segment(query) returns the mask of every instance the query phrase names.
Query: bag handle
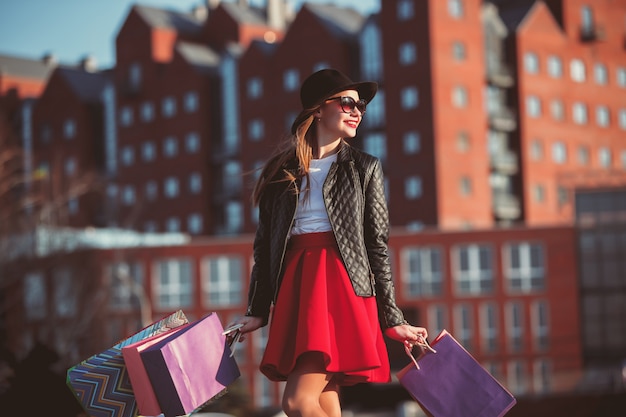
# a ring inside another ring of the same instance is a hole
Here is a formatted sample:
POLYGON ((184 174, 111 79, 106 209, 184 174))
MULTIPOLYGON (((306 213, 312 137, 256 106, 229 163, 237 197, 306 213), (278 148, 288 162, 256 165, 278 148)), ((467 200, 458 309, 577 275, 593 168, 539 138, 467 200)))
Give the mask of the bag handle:
MULTIPOLYGON (((425 351, 429 351, 433 353, 437 353, 435 349, 432 348, 426 339, 421 336, 419 336, 416 344, 414 345, 419 347, 423 354, 425 351)), ((412 361, 417 369, 419 370, 421 369, 416 359, 412 353, 412 346, 410 348, 408 344, 404 344, 405 352, 409 357, 412 361)))

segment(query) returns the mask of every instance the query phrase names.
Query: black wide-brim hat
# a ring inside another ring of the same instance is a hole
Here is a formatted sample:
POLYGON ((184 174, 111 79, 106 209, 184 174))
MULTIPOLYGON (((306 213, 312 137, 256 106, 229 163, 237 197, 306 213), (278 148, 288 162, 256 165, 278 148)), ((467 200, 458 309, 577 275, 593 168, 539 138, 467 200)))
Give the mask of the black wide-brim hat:
POLYGON ((295 133, 299 125, 313 113, 316 107, 335 94, 342 91, 349 90, 356 90, 360 98, 369 103, 376 93, 379 85, 375 82, 366 81, 364 82, 355 82, 339 71, 334 69, 322 69, 312 74, 302 82, 300 93, 300 97, 303 110, 298 115, 294 121, 291 128, 292 135, 295 133))

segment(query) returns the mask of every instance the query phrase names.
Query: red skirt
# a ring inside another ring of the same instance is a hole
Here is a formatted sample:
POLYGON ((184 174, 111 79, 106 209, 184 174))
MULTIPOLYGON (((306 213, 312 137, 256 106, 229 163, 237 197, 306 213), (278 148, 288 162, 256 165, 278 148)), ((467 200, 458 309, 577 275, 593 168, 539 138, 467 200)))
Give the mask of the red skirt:
POLYGON ((361 297, 356 295, 340 255, 332 232, 291 236, 286 256, 283 279, 272 315, 267 346, 260 366, 261 372, 274 381, 284 381, 293 369, 299 356, 307 352, 319 352, 323 356, 326 372, 335 374, 339 385, 348 385, 364 382, 390 382, 390 370, 387 351, 378 320, 376 297, 361 297))

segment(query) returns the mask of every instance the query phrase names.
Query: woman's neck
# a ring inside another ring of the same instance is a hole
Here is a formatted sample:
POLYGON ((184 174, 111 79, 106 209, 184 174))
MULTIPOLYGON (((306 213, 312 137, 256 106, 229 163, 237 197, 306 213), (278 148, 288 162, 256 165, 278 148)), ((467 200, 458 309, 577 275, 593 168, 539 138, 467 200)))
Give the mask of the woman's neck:
POLYGON ((320 138, 318 138, 318 144, 317 155, 314 157, 318 160, 336 153, 339 151, 341 140, 341 138, 337 138, 331 141, 320 141, 320 138))

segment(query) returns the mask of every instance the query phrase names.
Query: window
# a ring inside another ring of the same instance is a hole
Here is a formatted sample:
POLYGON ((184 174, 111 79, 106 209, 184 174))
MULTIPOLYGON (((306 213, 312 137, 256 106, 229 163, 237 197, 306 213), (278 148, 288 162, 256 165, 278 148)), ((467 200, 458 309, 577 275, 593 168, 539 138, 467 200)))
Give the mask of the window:
POLYGON ((506 387, 515 395, 522 395, 526 393, 526 386, 527 382, 524 362, 519 360, 515 360, 508 363, 507 368, 507 382, 506 387))
POLYGON ((397 5, 397 17, 399 21, 404 21, 412 19, 414 16, 414 5, 413 0, 398 0, 397 5))
POLYGON ((610 149, 605 147, 601 147, 598 152, 598 157, 599 163, 602 168, 610 168, 612 163, 612 154, 610 149))
POLYGON ((156 181, 152 180, 146 183, 145 188, 145 195, 148 200, 153 201, 157 198, 158 192, 158 186, 156 181))
POLYGON ((554 55, 548 56, 547 65, 547 69, 550 76, 554 78, 558 78, 562 77, 563 69, 563 65, 560 57, 554 55))
POLYGON ((622 67, 618 67, 616 71, 616 78, 618 86, 622 87, 626 87, 626 68, 622 67))
POLYGON ((454 59, 458 61, 462 61, 466 59, 467 55, 466 52, 466 48, 464 43, 459 41, 455 41, 452 45, 452 54, 454 59))
POLYGON ((253 77, 248 80, 247 85, 247 94, 248 98, 252 99, 256 99, 262 97, 263 93, 263 83, 261 77, 253 77))
POLYGON ((64 137, 67 139, 73 139, 76 135, 76 122, 72 119, 67 119, 64 123, 63 127, 64 137))
POLYGON ((79 211, 79 202, 78 198, 74 197, 70 197, 67 202, 68 212, 70 215, 74 215, 78 213, 79 211))
POLYGON ((473 345, 472 340, 474 330, 472 306, 463 304, 454 306, 454 333, 459 343, 468 350, 473 350, 473 345))
POLYGON ((40 272, 27 273, 24 279, 24 288, 23 292, 24 308, 27 320, 36 320, 45 319, 47 316, 47 294, 45 276, 40 272))
POLYGON ((537 184, 533 186, 533 197, 534 201, 538 203, 542 203, 545 202, 545 188, 542 184, 537 184))
POLYGON ((469 134, 467 131, 459 131, 456 136, 456 147, 459 152, 464 153, 469 151, 471 146, 471 144, 469 134))
POLYGON ((171 158, 177 155, 178 153, 178 142, 176 138, 171 136, 166 138, 165 139, 163 143, 163 153, 165 157, 171 158))
POLYGON ((558 120, 563 120, 564 116, 564 106, 562 101, 558 99, 556 99, 551 101, 550 108, 553 119, 558 120))
POLYGON ((363 141, 363 147, 364 151, 378 158, 382 161, 386 161, 387 154, 386 139, 384 133, 371 133, 366 135, 363 141))
POLYGON ((509 350, 513 352, 519 352, 522 348, 524 339, 523 311, 522 304, 518 302, 510 302, 505 305, 506 321, 507 338, 508 342, 509 350))
POLYGON ((77 312, 78 300, 76 288, 77 288, 73 281, 73 277, 70 269, 63 267, 53 269, 53 283, 54 287, 53 298, 53 304, 56 316, 63 318, 70 318, 75 316, 77 312))
POLYGON ((135 190, 133 186, 131 185, 127 185, 122 188, 121 196, 122 202, 122 203, 127 206, 134 204, 136 200, 135 195, 135 190))
POLYGON ((175 217, 169 217, 166 221, 166 231, 170 233, 176 233, 180 231, 181 229, 181 223, 179 218, 175 217))
POLYGON ((70 177, 76 174, 77 168, 77 162, 75 158, 71 157, 70 157, 66 159, 64 167, 65 176, 70 177))
POLYGON ((141 117, 142 121, 147 122, 154 120, 155 112, 154 108, 154 104, 151 102, 146 101, 142 103, 141 108, 141 117))
POLYGON ((415 44, 411 42, 404 42, 399 47, 399 63, 402 65, 409 65, 415 63, 417 59, 417 52, 415 44))
POLYGON ((193 113, 197 111, 199 107, 199 100, 198 93, 194 91, 186 92, 183 98, 183 102, 184 110, 188 113, 193 113))
POLYGON ((234 160, 230 160, 223 165, 223 175, 222 184, 225 190, 228 190, 232 192, 237 192, 241 189, 242 185, 242 173, 241 162, 234 160))
POLYGON ((135 62, 130 65, 128 73, 128 80, 131 91, 137 91, 141 87, 142 79, 142 69, 140 63, 135 62))
POLYGON ((531 52, 526 52, 524 55, 524 67, 526 72, 528 73, 535 74, 539 72, 539 61, 538 57, 535 53, 531 52))
POLYGON ((297 91, 299 87, 300 82, 300 78, 298 70, 294 69, 289 69, 284 72, 283 79, 283 86, 284 90, 288 92, 293 91, 297 91))
POLYGON ((570 76, 573 81, 578 82, 584 82, 586 78, 586 74, 585 65, 583 61, 579 59, 573 59, 570 63, 570 76))
POLYGON ((456 19, 459 19, 463 17, 464 13, 463 4, 462 0, 448 0, 448 12, 450 16, 456 19))
POLYGON ((526 110, 529 116, 529 117, 536 118, 540 117, 542 112, 541 107, 541 102, 538 96, 531 95, 527 97, 526 102, 526 110))
POLYGON ((493 279, 493 260, 492 249, 486 245, 474 244, 457 246, 454 250, 454 261, 456 290, 458 294, 478 295, 491 294, 494 286, 493 279))
POLYGON ((379 90, 377 94, 375 99, 368 103, 367 112, 363 119, 364 126, 371 128, 381 127, 384 126, 385 119, 384 94, 384 90, 379 90))
POLYGON ((572 116, 574 123, 582 125, 587 124, 588 121, 587 108, 586 104, 581 102, 575 102, 572 107, 572 116))
POLYGON ((603 85, 607 84, 608 80, 608 75, 607 68, 604 64, 600 63, 596 63, 594 66, 594 77, 597 84, 603 85))
POLYGON ((230 307, 237 306, 242 303, 243 281, 243 261, 240 257, 234 256, 220 256, 205 258, 202 261, 203 305, 208 308, 215 307, 230 307))
POLYGON ((176 115, 177 108, 176 103, 176 99, 172 96, 167 96, 169 97, 165 97, 162 101, 161 111, 163 116, 167 118, 170 118, 176 115))
POLYGON ((539 161, 543 159, 544 152, 543 150, 543 146, 542 142, 538 139, 534 139, 531 143, 530 148, 530 153, 531 159, 535 161, 539 161))
POLYGON ((416 109, 419 103, 419 98, 418 91, 416 87, 404 87, 401 92, 401 105, 404 110, 416 109))
POLYGON ((132 125, 133 123, 133 113, 132 108, 126 106, 120 109, 120 125, 123 127, 127 127, 132 125))
POLYGON ((200 149, 200 138, 199 134, 195 132, 190 132, 192 133, 188 133, 185 137, 185 148, 186 152, 192 154, 197 153, 200 149))
POLYGON ((620 153, 620 157, 621 165, 622 169, 626 169, 626 151, 621 151, 620 153))
POLYGON ((460 178, 459 183, 460 195, 465 196, 470 196, 472 193, 472 182, 471 178, 467 176, 464 176, 460 178))
POLYGON ((440 248, 430 247, 416 247, 414 248, 407 248, 401 252, 403 265, 402 283, 406 294, 411 297, 436 296, 442 295, 443 288, 442 254, 440 248))
POLYGON ((175 177, 167 177, 164 183, 164 193, 165 197, 170 198, 174 198, 178 196, 179 192, 179 183, 177 178, 175 177))
POLYGON ((421 138, 419 132, 413 131, 409 131, 411 132, 406 132, 403 136, 403 147, 404 153, 408 155, 411 154, 416 154, 420 152, 421 146, 421 138))
POLYGON ((551 379, 552 367, 550 361, 545 359, 536 359, 533 364, 533 389, 534 393, 538 394, 542 394, 550 392, 552 384, 551 379))
POLYGON ((417 176, 412 176, 405 179, 405 198, 409 200, 414 200, 419 198, 422 194, 422 185, 421 178, 417 176))
POLYGON ((152 284, 154 293, 153 299, 158 309, 167 310, 193 306, 193 270, 192 261, 185 259, 170 258, 154 262, 153 271, 153 280, 152 284))
POLYGON ((540 291, 546 288, 545 281, 546 279, 544 253, 542 245, 525 242, 519 243, 511 243, 504 246, 503 251, 503 266, 504 272, 508 285, 508 291, 515 293, 524 293, 526 294, 540 291))
POLYGON ((533 334, 533 340, 534 348, 539 351, 544 351, 548 349, 549 345, 550 328, 549 330, 548 302, 538 300, 531 303, 531 330, 533 334))
POLYGON ((144 222, 144 231, 147 233, 156 233, 158 230, 157 224, 153 221, 148 221, 144 222))
POLYGON ((619 109, 618 114, 618 121, 619 125, 622 130, 626 130, 626 109, 619 109))
POLYGON ((428 308, 428 327, 429 331, 433 330, 433 334, 438 334, 444 329, 449 328, 449 326, 446 306, 442 305, 434 305, 430 304, 428 308))
POLYGON ((610 123, 609 110, 607 106, 601 105, 597 107, 596 108, 596 122, 599 126, 604 127, 608 127, 610 123))
POLYGON ((234 233, 239 232, 243 224, 243 209, 241 203, 235 201, 231 201, 226 204, 225 210, 225 227, 227 232, 234 233))
POLYGON ((366 79, 374 80, 378 80, 382 79, 383 68, 382 61, 382 46, 381 31, 378 23, 370 21, 371 22, 366 23, 359 38, 360 58, 361 75, 366 79))
POLYGON ((555 163, 560 164, 564 164, 567 160, 567 149, 565 143, 563 142, 557 141, 559 142, 555 142, 552 146, 552 158, 555 163))
POLYGON ((594 26, 594 22, 593 11, 590 6, 584 4, 581 8, 581 18, 582 30, 584 34, 589 34, 593 32, 594 26))
POLYGON ((468 96, 467 89, 463 86, 455 86, 452 91, 452 103, 455 107, 459 108, 463 108, 467 107, 468 103, 468 96))
POLYGON ((482 348, 485 352, 492 353, 498 351, 498 306, 494 303, 482 303, 479 308, 480 330, 481 342, 482 348))
POLYGON ((199 194, 202 190, 202 177, 200 173, 196 172, 189 175, 189 191, 193 194, 199 194))
POLYGON ((202 233, 203 225, 203 219, 201 214, 195 213, 190 215, 189 214, 187 221, 187 229, 190 234, 197 235, 202 233))
POLYGON ((149 162, 155 160, 156 156, 156 146, 153 142, 149 141, 142 143, 142 158, 145 162, 149 162))
POLYGON ((131 263, 123 262, 117 262, 106 265, 104 269, 105 275, 109 285, 109 309, 131 309, 143 294, 144 282, 144 271, 141 263, 135 262, 131 263))
POLYGON ((248 135, 251 141, 257 141, 261 140, 264 136, 264 124, 263 120, 259 119, 254 119, 249 122, 248 131, 248 135))
POLYGON ((134 162, 134 151, 132 147, 130 146, 126 146, 122 148, 121 153, 121 161, 123 165, 128 166, 132 165, 134 162))
POLYGON ((584 146, 580 146, 577 151, 577 159, 579 164, 582 165, 587 165, 589 162, 589 150, 588 148, 584 146))

